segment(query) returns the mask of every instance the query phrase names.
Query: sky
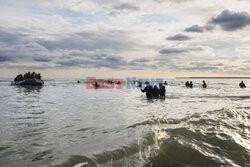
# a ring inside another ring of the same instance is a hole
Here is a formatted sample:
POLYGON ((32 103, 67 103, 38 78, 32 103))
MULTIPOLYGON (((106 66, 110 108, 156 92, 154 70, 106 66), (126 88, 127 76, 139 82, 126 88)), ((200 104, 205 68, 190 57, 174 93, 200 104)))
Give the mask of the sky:
POLYGON ((167 78, 193 76, 250 76, 250 0, 139 0, 135 1, 129 0, 13 0, 0 0, 0 77, 13 77, 17 74, 32 71, 41 72, 42 76, 55 77, 138 77, 152 78, 161 77, 167 78))

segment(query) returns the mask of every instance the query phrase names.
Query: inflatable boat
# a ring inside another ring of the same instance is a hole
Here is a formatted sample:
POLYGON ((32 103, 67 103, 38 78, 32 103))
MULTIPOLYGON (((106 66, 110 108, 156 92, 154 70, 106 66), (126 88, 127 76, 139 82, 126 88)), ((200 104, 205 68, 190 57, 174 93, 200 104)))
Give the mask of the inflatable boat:
POLYGON ((43 80, 38 79, 34 78, 30 79, 26 79, 21 81, 15 81, 17 82, 14 81, 10 84, 13 85, 21 85, 26 86, 24 85, 37 86, 42 86, 44 84, 43 80))

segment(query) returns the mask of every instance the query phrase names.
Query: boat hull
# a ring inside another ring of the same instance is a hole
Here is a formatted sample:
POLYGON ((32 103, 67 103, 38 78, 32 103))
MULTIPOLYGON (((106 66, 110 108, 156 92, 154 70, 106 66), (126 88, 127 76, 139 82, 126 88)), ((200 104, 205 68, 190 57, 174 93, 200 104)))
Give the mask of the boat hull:
POLYGON ((43 81, 39 79, 34 78, 32 79, 28 79, 16 82, 12 82, 11 85, 21 85, 26 86, 24 85, 37 86, 41 86, 45 83, 43 81))

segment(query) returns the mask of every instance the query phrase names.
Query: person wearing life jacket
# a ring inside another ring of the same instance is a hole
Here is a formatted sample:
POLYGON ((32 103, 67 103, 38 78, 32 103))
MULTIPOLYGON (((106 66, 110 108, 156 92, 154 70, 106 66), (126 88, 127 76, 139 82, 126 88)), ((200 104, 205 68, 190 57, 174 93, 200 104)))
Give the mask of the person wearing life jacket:
POLYGON ((28 79, 28 73, 25 73, 24 75, 24 79, 28 79))
POLYGON ((207 88, 207 85, 205 81, 203 79, 203 86, 202 84, 203 88, 207 88))
POLYGON ((37 77, 39 78, 36 78, 41 80, 41 74, 39 72, 37 77))
POLYGON ((246 88, 246 86, 244 82, 242 80, 240 84, 239 83, 240 88, 246 88))
POLYGON ((22 81, 24 79, 22 75, 23 74, 21 74, 17 75, 17 77, 13 80, 16 82, 22 81))
POLYGON ((27 79, 30 79, 31 75, 29 71, 27 74, 27 79))
POLYGON ((30 76, 31 79, 35 78, 35 72, 32 72, 30 76))

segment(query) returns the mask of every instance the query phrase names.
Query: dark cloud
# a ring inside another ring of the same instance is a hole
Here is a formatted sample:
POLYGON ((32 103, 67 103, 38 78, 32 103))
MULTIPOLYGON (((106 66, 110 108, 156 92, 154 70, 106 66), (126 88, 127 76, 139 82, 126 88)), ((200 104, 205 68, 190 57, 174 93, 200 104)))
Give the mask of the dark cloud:
POLYGON ((140 10, 138 6, 135 5, 130 3, 122 3, 114 5, 111 11, 110 13, 109 11, 109 15, 111 16, 115 16, 123 13, 135 12, 140 10))
MULTIPOLYGON (((39 61, 45 61, 45 59, 40 59, 37 57, 45 57, 39 54, 42 52, 46 51, 46 49, 40 45, 34 42, 31 41, 34 40, 23 32, 21 32, 22 29, 18 29, 19 33, 15 32, 16 28, 15 30, 10 30, 0 29, 0 62, 10 62, 15 63, 23 61, 27 62, 32 60, 39 61)), ((28 31, 24 29, 22 30, 24 31, 28 31)))
POLYGON ((151 65, 145 64, 150 61, 149 60, 145 58, 133 60, 131 61, 126 61, 123 57, 119 56, 109 55, 103 54, 99 54, 101 55, 94 55, 86 57, 76 58, 78 59, 62 60, 54 63, 60 65, 60 67, 76 67, 95 68, 101 68, 120 69, 120 70, 123 69, 129 70, 127 69, 139 70, 147 68, 154 69, 156 68, 156 65, 151 65))
POLYGON ((25 38, 26 36, 27 38, 27 36, 21 33, 11 33, 7 31, 3 30, 0 29, 0 42, 11 44, 19 42, 25 38))
POLYGON ((227 31, 232 31, 236 30, 241 29, 249 25, 250 25, 250 15, 246 12, 235 12, 227 10, 224 10, 222 13, 217 16, 212 18, 210 22, 211 24, 218 25, 224 30, 227 31))
POLYGON ((201 47, 191 47, 189 48, 166 48, 159 51, 160 54, 175 54, 187 52, 196 51, 201 51, 205 49, 201 47))
POLYGON ((93 33, 80 32, 71 34, 67 37, 60 39, 51 41, 45 40, 38 40, 37 43, 43 46, 49 50, 63 49, 74 50, 85 50, 94 51, 100 49, 114 49, 118 50, 132 47, 136 44, 131 40, 130 41, 129 37, 128 33, 121 31, 110 31, 106 32, 101 34, 101 35, 93 33))
POLYGON ((2 62, 6 62, 14 60, 13 59, 13 57, 0 55, 0 64, 2 62))
POLYGON ((52 58, 48 57, 36 57, 35 56, 34 61, 41 62, 51 62, 52 60, 52 58))
POLYGON ((104 55, 106 56, 99 56, 99 59, 97 59, 97 56, 89 57, 87 58, 89 59, 74 59, 59 61, 55 62, 55 63, 65 67, 78 67, 76 66, 91 68, 100 68, 104 67, 114 69, 121 68, 126 65, 127 65, 127 63, 122 57, 118 56, 104 55))
POLYGON ((72 60, 68 60, 58 61, 54 63, 57 64, 58 64, 64 67, 69 67, 76 66, 74 67, 87 65, 89 64, 92 64, 92 62, 84 60, 78 59, 70 59, 72 60))
POLYGON ((167 40, 180 41, 182 41, 190 40, 190 37, 187 36, 182 34, 176 34, 176 35, 168 37, 168 38, 165 39, 167 40))
POLYGON ((211 66, 220 67, 218 66, 223 66, 223 64, 221 63, 215 64, 204 62, 191 62, 188 64, 198 66, 198 67, 211 66))
POLYGON ((133 11, 138 11, 139 9, 140 8, 132 4, 128 3, 121 3, 121 4, 114 6, 115 11, 116 10, 120 10, 133 11))
POLYGON ((32 65, 20 65, 16 64, 14 65, 10 65, 4 64, 3 67, 11 69, 21 69, 29 71, 33 70, 31 71, 40 70, 45 70, 55 68, 51 66, 46 65, 48 64, 36 65, 38 66, 32 65))
POLYGON ((136 59, 132 61, 138 63, 136 62, 141 63, 149 62, 151 60, 144 58, 140 58, 142 59, 136 59))
POLYGON ((185 29, 186 32, 200 32, 200 33, 204 31, 204 28, 200 26, 196 25, 194 25, 190 27, 185 29))
POLYGON ((216 70, 219 68, 217 67, 209 66, 201 67, 197 66, 199 67, 193 67, 179 68, 179 70, 186 70, 190 71, 195 70, 193 71, 200 70, 216 70))
POLYGON ((170 54, 175 53, 173 54, 177 53, 181 53, 186 52, 188 51, 184 49, 174 49, 168 48, 170 49, 163 49, 158 52, 161 54, 170 54))
POLYGON ((220 14, 216 16, 211 18, 205 26, 194 25, 185 29, 184 31, 189 32, 197 32, 201 33, 205 31, 210 31, 214 29, 215 25, 219 25, 223 30, 228 31, 232 31, 236 30, 241 29, 249 25, 250 25, 250 15, 246 12, 235 12, 227 10, 225 10, 220 13, 220 14))

